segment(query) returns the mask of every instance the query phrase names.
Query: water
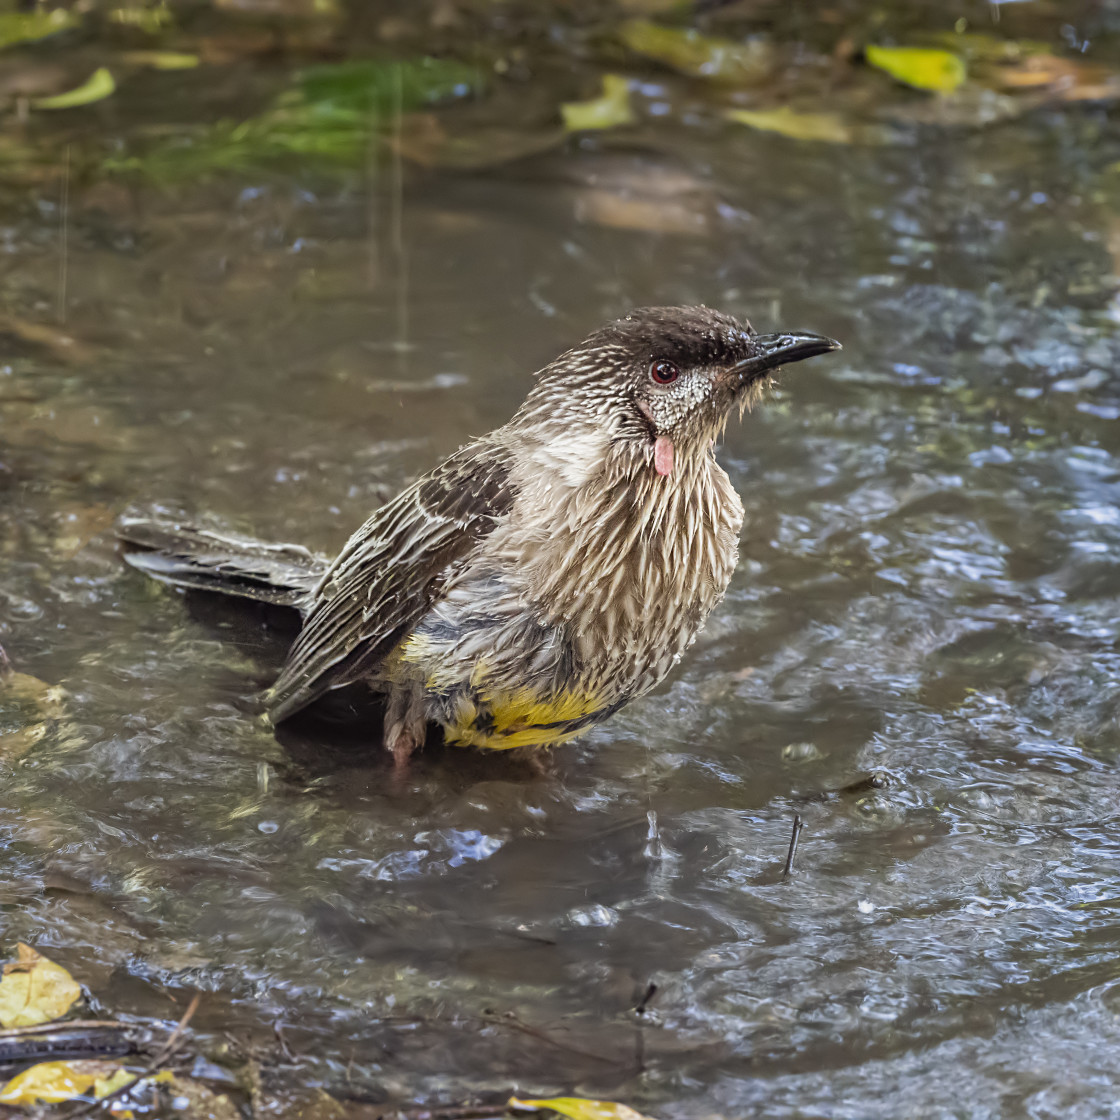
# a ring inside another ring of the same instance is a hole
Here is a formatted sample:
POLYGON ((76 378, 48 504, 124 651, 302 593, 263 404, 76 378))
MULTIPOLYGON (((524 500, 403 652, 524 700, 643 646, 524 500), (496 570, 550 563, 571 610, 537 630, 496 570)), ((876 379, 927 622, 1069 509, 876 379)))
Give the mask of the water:
MULTIPOLYGON (((66 344, 11 339, 0 375, 0 638, 19 670, 67 690, 36 743, 7 760, 0 799, 0 929, 5 947, 26 939, 71 968, 106 1013, 174 1021, 198 989, 197 1046, 223 1069, 255 1055, 278 1111, 310 1087, 395 1105, 559 1092, 623 1099, 659 1117, 1097 1117, 1115 1115, 1120 924, 1117 595, 1120 590, 1120 354, 1115 299, 1116 144, 1098 110, 1046 111, 988 132, 918 132, 906 147, 847 149, 668 121, 642 150, 608 136, 482 174, 403 170, 325 182, 279 172, 174 189, 74 183, 67 208, 66 344), (740 566, 728 597, 671 681, 545 764, 447 751, 420 757, 402 788, 360 741, 329 749, 271 733, 247 708, 283 653, 258 614, 228 614, 153 586, 119 563, 108 526, 134 500, 184 503, 238 529, 331 551, 384 495, 514 411, 533 370, 606 319, 638 304, 700 302, 749 316, 759 329, 810 328, 843 340, 843 354, 789 369, 773 402, 730 430, 721 455, 748 509, 740 566), (805 820, 794 876, 781 877, 794 812, 805 820)), ((59 184, 8 190, 2 213, 4 307, 23 319, 52 324, 61 294, 59 184)))

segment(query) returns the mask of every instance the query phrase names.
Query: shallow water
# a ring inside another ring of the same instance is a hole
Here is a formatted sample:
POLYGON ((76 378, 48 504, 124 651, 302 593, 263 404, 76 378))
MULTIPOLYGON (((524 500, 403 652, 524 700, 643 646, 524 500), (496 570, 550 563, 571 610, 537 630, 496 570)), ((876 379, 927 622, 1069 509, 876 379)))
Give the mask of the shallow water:
MULTIPOLYGON (((67 690, 41 741, 8 763, 0 796, 0 932, 34 943, 68 966, 112 1013, 176 1020, 194 989, 207 993, 195 1024, 213 1061, 264 1054, 265 1085, 279 1097, 304 1085, 394 1104, 553 1091, 626 1100, 660 1117, 1099 1117, 1116 1111, 1120 923, 1117 610, 1120 587, 1120 347, 1114 301, 1118 146, 1099 110, 1039 113, 987 133, 918 133, 907 147, 849 149, 668 122, 649 148, 602 138, 481 175, 406 170, 398 228, 391 175, 324 186, 282 173, 185 189, 76 189, 67 219, 66 330, 82 347, 73 359, 13 340, 0 373, 0 639, 19 669, 67 690), (283 649, 257 614, 229 614, 158 588, 120 564, 107 526, 133 500, 180 503, 242 530, 331 551, 384 495, 514 410, 534 369, 604 320, 637 304, 704 302, 750 317, 758 329, 805 328, 841 338, 843 353, 788 370, 773 402, 730 429, 721 455, 748 509, 740 566, 729 595, 671 681, 536 770, 513 759, 444 752, 421 757, 402 789, 362 750, 281 742, 248 711, 283 649), (648 181, 666 182, 678 233, 603 227, 598 207, 648 181), (781 877, 794 812, 806 822, 794 876, 781 877), (277 1024, 294 1058, 277 1056, 277 1024)), ((50 321, 59 299, 60 221, 56 184, 5 199, 3 293, 13 314, 50 321)))

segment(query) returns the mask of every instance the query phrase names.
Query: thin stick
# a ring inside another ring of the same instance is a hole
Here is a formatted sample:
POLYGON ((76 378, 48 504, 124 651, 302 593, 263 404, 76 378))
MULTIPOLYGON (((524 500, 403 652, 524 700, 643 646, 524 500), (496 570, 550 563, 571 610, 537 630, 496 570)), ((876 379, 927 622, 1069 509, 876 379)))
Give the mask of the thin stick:
POLYGON ((451 1106, 447 1107, 431 1106, 405 1110, 399 1110, 382 1115, 387 1118, 391 1116, 395 1120, 488 1120, 508 1116, 508 1110, 503 1103, 489 1106, 451 1106))
POLYGON ((60 217, 61 235, 57 309, 56 314, 59 324, 65 324, 67 308, 68 259, 69 215, 69 198, 71 147, 68 143, 65 149, 60 217))
POLYGON ((620 1059, 582 1049, 552 1037, 544 1031, 521 1022, 513 1013, 507 1013, 503 1015, 492 1015, 488 1021, 511 1028, 566 1052, 599 1062, 612 1065, 619 1065, 620 1059))
POLYGON ((121 1055, 139 1052, 151 1031, 142 1025, 94 1020, 69 1020, 0 1031, 0 1065, 51 1060, 62 1056, 79 1057, 83 1055, 121 1055))
POLYGON ((404 171, 401 151, 403 128, 403 71, 399 62, 394 69, 392 116, 393 141, 391 151, 390 227, 393 253, 395 258, 397 353, 397 366, 401 372, 405 371, 409 331, 409 270, 404 228, 404 171))
POLYGON ((151 1064, 157 1068, 177 1047, 183 1032, 195 1013, 200 1003, 202 993, 196 992, 183 1016, 164 1045, 151 1064))
POLYGON ((0 1030, 0 1041, 17 1038, 76 1030, 91 1029, 101 1029, 126 1031, 147 1029, 135 1024, 128 1024, 105 1020, 65 1020, 53 1022, 0 1030))
POLYGON ((801 833, 803 829, 803 823, 799 814, 795 813, 793 818, 792 831, 787 856, 783 870, 783 877, 792 876, 795 858, 801 833))
POLYGON ((368 284, 371 291, 376 290, 382 271, 380 260, 379 229, 379 197, 378 193, 379 171, 379 146, 381 142, 382 121, 377 109, 373 109, 370 114, 369 135, 366 166, 367 174, 368 206, 368 284))

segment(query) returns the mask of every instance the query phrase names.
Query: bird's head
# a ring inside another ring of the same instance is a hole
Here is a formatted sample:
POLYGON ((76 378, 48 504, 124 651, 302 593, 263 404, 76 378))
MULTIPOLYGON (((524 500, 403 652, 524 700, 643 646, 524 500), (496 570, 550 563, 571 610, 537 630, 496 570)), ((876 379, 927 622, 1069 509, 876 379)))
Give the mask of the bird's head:
POLYGON ((734 407, 742 411, 759 398, 778 366, 840 349, 840 343, 818 334, 795 332, 762 335, 726 314, 700 306, 638 309, 593 333, 579 346, 562 355, 540 372, 538 383, 527 400, 522 414, 553 426, 571 425, 573 432, 591 427, 613 442, 624 440, 646 445, 653 470, 662 475, 671 475, 678 455, 705 451, 722 431, 734 407))

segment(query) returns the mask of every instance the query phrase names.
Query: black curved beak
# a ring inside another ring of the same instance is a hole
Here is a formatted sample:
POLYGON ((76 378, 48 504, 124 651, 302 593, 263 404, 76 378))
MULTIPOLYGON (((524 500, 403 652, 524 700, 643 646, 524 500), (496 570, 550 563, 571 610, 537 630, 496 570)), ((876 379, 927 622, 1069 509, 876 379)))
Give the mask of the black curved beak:
POLYGON ((822 335, 806 332, 783 332, 756 336, 751 340, 758 350, 756 355, 744 360, 733 367, 731 372, 738 375, 742 383, 754 380, 783 365, 842 349, 841 343, 822 335))

